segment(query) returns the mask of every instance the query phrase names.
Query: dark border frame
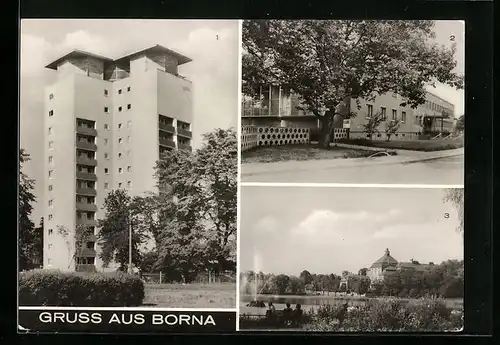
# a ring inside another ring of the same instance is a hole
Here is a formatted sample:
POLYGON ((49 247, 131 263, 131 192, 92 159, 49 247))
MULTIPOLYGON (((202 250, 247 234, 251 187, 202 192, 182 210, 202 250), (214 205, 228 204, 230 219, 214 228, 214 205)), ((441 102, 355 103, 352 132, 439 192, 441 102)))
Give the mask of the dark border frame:
MULTIPOLYGON (((493 182, 493 1, 469 1, 378 1, 314 2, 288 2, 247 0, 212 3, 191 0, 139 1, 87 0, 83 2, 48 0, 21 0, 19 11, 21 18, 122 18, 216 19, 267 18, 297 19, 301 18, 334 19, 443 19, 466 20, 466 113, 470 114, 466 126, 466 135, 465 224, 465 302, 465 323, 464 334, 477 335, 488 335, 492 333, 493 319, 492 289, 493 277, 492 252, 493 210, 492 206, 493 182)), ((405 341, 415 339, 426 341, 464 341, 472 338, 454 334, 434 336, 421 334, 403 336, 405 341)), ((267 337, 242 332, 236 335, 238 342, 269 340, 278 335, 266 333, 267 337)), ((67 343, 66 336, 52 337, 17 336, 19 340, 32 343, 50 337, 50 341, 67 343)), ((300 333, 292 337, 316 342, 332 340, 331 336, 300 333)), ((18 168, 18 137, 10 141, 12 166, 18 168)), ((2 326, 15 330, 15 318, 2 312, 2 326)), ((366 339, 355 334, 333 335, 333 338, 358 342, 366 339)), ((12 175, 8 185, 13 191, 11 201, 17 194, 17 175, 12 175)), ((370 341, 388 338, 403 340, 398 334, 380 336, 370 335, 370 341)), ((12 217, 14 225, 5 229, 17 228, 17 218, 12 217)), ((474 342, 480 342, 485 337, 473 337, 474 342)), ((188 337, 192 340, 205 340, 210 338, 188 337)), ((17 205, 11 205, 9 211, 16 212, 17 205)), ((179 340, 179 336, 173 336, 171 341, 179 340)), ((165 340, 164 335, 153 338, 165 340)), ((17 43, 18 55, 20 50, 19 39, 17 43)), ((20 124, 17 120, 10 128, 20 124)), ((92 336, 96 340, 105 336, 92 336)), ((107 337, 106 342, 117 336, 107 337)), ((131 341, 140 340, 130 336, 131 341)), ((20 25, 18 16, 18 34, 20 25)), ((230 338, 231 343, 237 339, 230 338)), ((15 118, 11 115, 8 120, 15 118)))

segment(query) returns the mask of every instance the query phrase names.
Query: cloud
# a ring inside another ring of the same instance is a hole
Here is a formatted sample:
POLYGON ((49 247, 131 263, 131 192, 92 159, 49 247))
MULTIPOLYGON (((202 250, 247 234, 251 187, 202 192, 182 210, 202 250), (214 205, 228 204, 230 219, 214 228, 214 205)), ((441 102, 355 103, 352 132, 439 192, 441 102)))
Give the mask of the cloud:
POLYGON ((32 35, 26 34, 21 34, 21 45, 20 62, 21 68, 20 70, 21 76, 28 75, 35 75, 40 74, 43 70, 43 66, 45 62, 46 53, 50 50, 51 46, 49 42, 44 39, 44 38, 32 35))
POLYGON ((395 224, 388 224, 373 233, 372 238, 377 239, 406 239, 411 240, 413 239, 421 241, 423 238, 430 241, 434 238, 435 240, 440 241, 446 238, 447 234, 454 234, 457 226, 457 220, 458 214, 455 209, 450 209, 447 213, 449 214, 447 218, 438 218, 433 221, 428 219, 424 222, 418 223, 410 222, 395 224))
POLYGON ((254 225, 252 230, 256 233, 271 233, 275 232, 278 228, 278 222, 274 217, 270 216, 265 216, 267 217, 262 218, 254 225))
POLYGON ((398 221, 402 213, 397 209, 391 209, 384 213, 378 213, 363 211, 347 213, 340 213, 329 210, 313 210, 307 217, 291 230, 292 234, 298 236, 308 236, 313 235, 333 237, 332 239, 347 240, 345 239, 353 238, 379 227, 385 224, 398 221))
POLYGON ((121 52, 117 43, 112 40, 107 40, 102 36, 91 33, 85 30, 77 30, 79 31, 70 32, 66 34, 63 41, 54 47, 54 58, 55 58, 72 50, 81 50, 111 58, 117 58, 121 52))

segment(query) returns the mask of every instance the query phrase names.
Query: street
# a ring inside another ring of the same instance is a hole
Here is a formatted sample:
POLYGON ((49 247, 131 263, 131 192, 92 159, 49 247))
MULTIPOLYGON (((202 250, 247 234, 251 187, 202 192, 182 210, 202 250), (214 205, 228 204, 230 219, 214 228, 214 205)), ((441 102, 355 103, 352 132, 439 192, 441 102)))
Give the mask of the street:
POLYGON ((289 183, 343 183, 366 184, 435 184, 460 185, 464 183, 464 155, 411 163, 404 163, 400 161, 393 161, 389 158, 378 158, 377 164, 340 165, 338 166, 315 168, 313 164, 309 161, 294 162, 294 168, 287 170, 253 173, 247 173, 243 163, 241 182, 289 183), (380 164, 382 160, 387 163, 380 164), (310 165, 311 169, 306 168, 310 165))

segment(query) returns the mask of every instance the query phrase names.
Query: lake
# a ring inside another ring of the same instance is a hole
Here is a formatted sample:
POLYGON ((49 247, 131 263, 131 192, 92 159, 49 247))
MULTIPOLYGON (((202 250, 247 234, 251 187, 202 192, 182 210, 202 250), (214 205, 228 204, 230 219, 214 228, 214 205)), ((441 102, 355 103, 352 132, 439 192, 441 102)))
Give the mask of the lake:
MULTIPOLYGON (((288 296, 270 295, 257 295, 256 300, 262 301, 266 303, 273 302, 277 310, 285 309, 285 303, 290 303, 294 309, 296 304, 301 304, 303 310, 308 310, 318 308, 319 306, 326 305, 340 305, 347 302, 349 306, 363 305, 369 300, 383 300, 388 299, 383 297, 375 298, 368 298, 356 295, 354 296, 340 296, 338 293, 336 297, 333 294, 329 295, 312 295, 304 296, 292 295, 288 296)), ((240 295, 240 313, 244 313, 254 315, 265 315, 265 314, 267 308, 249 307, 245 306, 255 298, 251 295, 240 295)), ((463 306, 463 299, 448 299, 444 301, 448 307, 455 309, 462 308, 463 306)), ((407 301, 410 303, 418 303, 421 299, 400 299, 403 301, 407 301)))

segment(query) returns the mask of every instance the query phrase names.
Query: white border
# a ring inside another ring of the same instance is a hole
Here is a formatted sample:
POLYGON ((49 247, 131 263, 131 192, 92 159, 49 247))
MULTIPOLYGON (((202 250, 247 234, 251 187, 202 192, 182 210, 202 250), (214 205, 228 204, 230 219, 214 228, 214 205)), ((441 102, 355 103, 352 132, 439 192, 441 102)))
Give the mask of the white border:
POLYGON ((240 292, 240 281, 239 277, 240 273, 240 226, 241 204, 241 185, 242 187, 241 178, 241 101, 242 79, 242 65, 241 61, 242 53, 242 28, 243 20, 239 20, 238 23, 238 98, 238 103, 237 107, 238 111, 237 116, 238 116, 237 125, 237 140, 238 146, 237 150, 238 154, 237 181, 237 216, 236 220, 237 224, 237 239, 236 272, 236 331, 239 332, 239 308, 240 300, 239 296, 240 292))
POLYGON ((18 309, 21 310, 29 310, 36 311, 40 310, 69 311, 116 311, 131 312, 140 311, 155 312, 153 311, 162 312, 228 312, 237 312, 237 309, 233 308, 165 308, 143 307, 83 307, 61 306, 54 307, 48 306, 19 306, 18 309))
POLYGON ((456 185, 444 185, 410 184, 358 184, 336 183, 276 183, 254 182, 242 182, 239 184, 243 187, 291 187, 298 188, 296 187, 317 188, 385 188, 408 189, 464 189, 464 184, 456 185))

